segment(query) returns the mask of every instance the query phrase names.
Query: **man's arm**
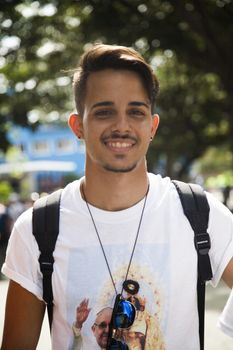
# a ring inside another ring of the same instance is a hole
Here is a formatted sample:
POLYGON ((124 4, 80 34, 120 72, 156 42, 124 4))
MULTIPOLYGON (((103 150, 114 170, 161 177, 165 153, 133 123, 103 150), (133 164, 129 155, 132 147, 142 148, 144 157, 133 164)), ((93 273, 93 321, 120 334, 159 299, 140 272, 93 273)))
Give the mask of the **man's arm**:
POLYGON ((222 278, 227 285, 231 288, 233 288, 233 258, 232 258, 225 269, 223 274, 222 277, 222 278))
POLYGON ((43 301, 41 301, 34 295, 22 287, 14 281, 10 281, 8 291, 6 305, 5 319, 2 344, 1 350, 35 350, 39 339, 42 324, 45 310, 45 305, 43 301))

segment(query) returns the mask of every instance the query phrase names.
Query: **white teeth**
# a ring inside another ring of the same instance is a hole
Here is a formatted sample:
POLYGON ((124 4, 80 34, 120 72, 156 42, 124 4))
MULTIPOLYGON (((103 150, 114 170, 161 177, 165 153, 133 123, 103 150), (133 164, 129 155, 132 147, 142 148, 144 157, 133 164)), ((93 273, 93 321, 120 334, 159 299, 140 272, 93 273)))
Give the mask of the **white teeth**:
POLYGON ((115 148, 125 148, 130 147, 133 145, 129 143, 114 142, 110 143, 109 142, 109 146, 115 148))

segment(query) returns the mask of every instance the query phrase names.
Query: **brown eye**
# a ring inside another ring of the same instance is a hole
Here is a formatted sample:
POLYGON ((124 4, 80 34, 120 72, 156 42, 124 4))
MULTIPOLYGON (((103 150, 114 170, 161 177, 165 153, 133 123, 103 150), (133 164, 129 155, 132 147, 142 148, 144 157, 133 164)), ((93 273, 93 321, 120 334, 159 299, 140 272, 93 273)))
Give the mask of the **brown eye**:
POLYGON ((135 109, 131 110, 129 114, 136 117, 141 117, 145 115, 144 111, 139 109, 135 109))
POLYGON ((109 110, 99 110, 95 111, 94 115, 99 118, 102 119, 108 118, 109 117, 113 115, 113 111, 109 110))

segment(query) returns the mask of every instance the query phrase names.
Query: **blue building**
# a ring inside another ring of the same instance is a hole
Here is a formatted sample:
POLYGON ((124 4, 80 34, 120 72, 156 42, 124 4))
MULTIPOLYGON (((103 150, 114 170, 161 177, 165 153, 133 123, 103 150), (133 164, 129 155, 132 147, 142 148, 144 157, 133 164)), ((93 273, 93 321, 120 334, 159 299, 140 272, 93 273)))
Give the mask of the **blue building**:
POLYGON ((11 144, 17 147, 19 151, 19 157, 13 162, 5 162, 0 165, 0 175, 6 174, 10 175, 16 173, 22 173, 31 182, 30 186, 32 190, 40 192, 51 192, 54 188, 63 186, 65 176, 69 175, 78 178, 84 174, 85 154, 85 147, 83 141, 77 139, 68 127, 56 126, 49 124, 40 126, 34 131, 28 128, 14 127, 10 130, 8 137, 11 144))

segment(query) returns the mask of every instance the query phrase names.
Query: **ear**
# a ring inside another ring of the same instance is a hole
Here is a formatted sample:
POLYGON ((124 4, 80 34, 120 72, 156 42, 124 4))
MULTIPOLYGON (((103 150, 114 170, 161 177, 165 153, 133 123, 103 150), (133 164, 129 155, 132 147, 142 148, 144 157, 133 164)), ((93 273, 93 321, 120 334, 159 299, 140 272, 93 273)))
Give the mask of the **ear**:
POLYGON ((155 135, 159 125, 159 116, 158 114, 154 114, 152 117, 152 121, 151 134, 152 140, 155 135))
POLYGON ((69 116, 68 123, 68 124, 71 129, 76 136, 80 139, 83 137, 83 127, 82 118, 77 114, 72 114, 69 116))

